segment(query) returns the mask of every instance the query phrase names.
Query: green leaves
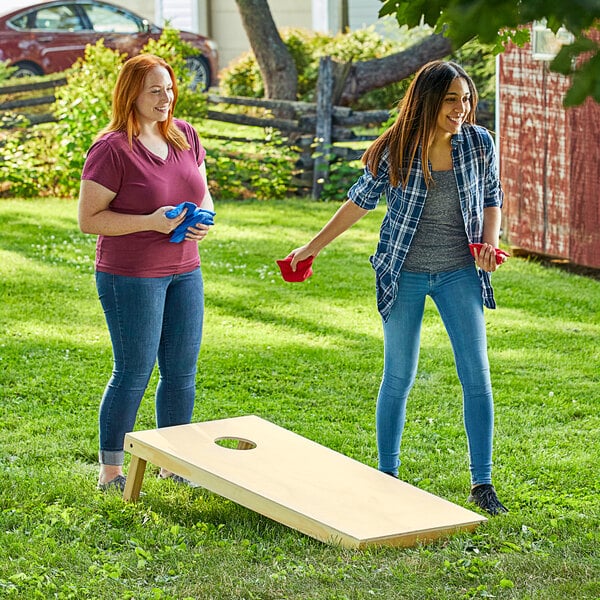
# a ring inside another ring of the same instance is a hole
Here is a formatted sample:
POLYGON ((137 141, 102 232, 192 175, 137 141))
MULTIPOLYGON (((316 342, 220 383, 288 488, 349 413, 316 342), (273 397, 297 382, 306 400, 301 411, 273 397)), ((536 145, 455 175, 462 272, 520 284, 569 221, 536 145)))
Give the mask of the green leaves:
POLYGON ((573 106, 582 104, 587 97, 592 97, 595 101, 600 103, 600 44, 588 38, 583 37, 575 40, 575 42, 562 48, 552 62, 550 66, 551 70, 567 75, 572 75, 572 83, 564 98, 564 106, 573 106), (591 56, 590 58, 581 60, 581 56, 591 56))
POLYGON ((599 102, 600 94, 600 70, 598 66, 600 51, 598 44, 587 37, 590 31, 597 30, 600 17, 600 3, 590 0, 577 0, 571 3, 560 0, 502 0, 492 3, 485 0, 436 0, 432 2, 425 0, 382 0, 383 5, 379 12, 380 16, 395 15, 400 25, 416 26, 423 17, 425 22, 444 32, 452 40, 455 47, 459 47, 475 36, 483 42, 496 42, 498 51, 505 43, 507 29, 511 38, 513 33, 526 27, 535 20, 546 19, 548 27, 555 33, 562 25, 575 35, 575 43, 563 49, 552 63, 550 68, 560 73, 573 75, 572 86, 564 98, 564 105, 569 106, 581 104, 589 95, 599 102), (593 53, 591 57, 585 55, 589 52, 593 53))
MULTIPOLYGON (((56 89, 53 111, 57 119, 55 123, 13 131, 7 138, 0 155, 0 180, 10 183, 10 194, 29 197, 51 194, 67 197, 76 196, 86 153, 98 132, 108 124, 111 115, 112 93, 117 76, 126 56, 104 46, 103 40, 99 40, 96 44, 87 46, 83 57, 65 72, 67 84, 56 89)), ((185 57, 198 53, 189 43, 180 40, 179 31, 166 27, 158 40, 151 40, 143 50, 162 57, 173 67, 179 83, 179 98, 175 116, 188 119, 204 117, 207 109, 206 94, 190 89, 191 78, 185 63, 185 57)), ((0 120, 2 124, 17 127, 23 119, 7 113, 0 120)), ((3 63, 0 63, 0 81, 3 76, 3 63)))
POLYGON ((589 38, 580 38, 568 45, 563 46, 553 61, 551 65, 552 70, 565 75, 571 75, 576 67, 575 62, 580 54, 596 51, 596 54, 599 48, 598 44, 589 38))
POLYGON ((518 13, 513 0, 504 0, 493 4, 480 0, 463 1, 452 1, 448 3, 441 16, 441 22, 448 25, 448 35, 458 47, 470 39, 477 36, 482 41, 488 43, 493 42, 497 37, 500 30, 504 28, 516 28, 519 23, 518 13))
POLYGON ((380 17, 388 15, 396 16, 400 25, 407 25, 411 27, 419 26, 423 17, 424 22, 432 27, 436 25, 440 16, 444 3, 437 0, 433 0, 429 2, 424 0, 406 1, 387 0, 379 12, 380 17))

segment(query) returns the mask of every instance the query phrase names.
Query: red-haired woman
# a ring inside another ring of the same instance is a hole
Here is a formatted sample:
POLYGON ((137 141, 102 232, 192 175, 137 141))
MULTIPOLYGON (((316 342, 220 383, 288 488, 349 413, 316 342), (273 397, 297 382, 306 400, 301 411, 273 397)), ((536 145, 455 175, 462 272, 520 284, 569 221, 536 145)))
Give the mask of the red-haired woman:
POLYGON ((306 245, 293 251, 292 269, 301 261, 316 255, 329 243, 377 206, 382 195, 386 198, 387 210, 381 226, 379 243, 371 261, 376 274, 377 304, 382 317, 384 338, 384 371, 378 397, 376 414, 379 469, 393 476, 398 475, 400 442, 404 426, 407 397, 416 377, 425 298, 427 294, 434 300, 450 338, 463 394, 464 420, 469 444, 471 483, 470 500, 490 514, 506 512, 492 485, 493 400, 487 352, 483 306, 495 308, 489 274, 497 269, 496 251, 499 241, 500 217, 503 195, 498 177, 494 143, 488 131, 474 124, 478 96, 473 82, 460 66, 452 62, 435 61, 426 65, 418 72, 400 105, 397 121, 372 144, 363 157, 365 172, 349 191, 348 198, 324 228, 306 245), (471 257, 469 243, 482 243, 481 249, 471 257))
MULTIPOLYGON (((206 236, 210 227, 200 223, 186 229, 184 242, 172 243, 169 235, 185 221, 187 210, 170 219, 167 212, 186 201, 212 212, 213 203, 208 187, 204 160, 205 152, 193 127, 185 121, 172 118, 178 95, 176 78, 172 69, 162 58, 147 54, 128 59, 119 73, 113 94, 112 117, 110 123, 98 136, 89 150, 82 175, 79 200, 79 225, 83 232, 98 235, 95 265, 96 284, 111 338, 114 360, 112 375, 104 392, 99 413, 100 470, 98 488, 123 490, 126 481, 122 468, 124 457, 124 435, 133 429, 139 406, 157 360, 160 374, 156 392, 156 420, 159 427, 190 423, 195 399, 195 378, 202 335, 204 296, 198 245, 206 236)), ((165 477, 174 475, 163 471, 165 477)))

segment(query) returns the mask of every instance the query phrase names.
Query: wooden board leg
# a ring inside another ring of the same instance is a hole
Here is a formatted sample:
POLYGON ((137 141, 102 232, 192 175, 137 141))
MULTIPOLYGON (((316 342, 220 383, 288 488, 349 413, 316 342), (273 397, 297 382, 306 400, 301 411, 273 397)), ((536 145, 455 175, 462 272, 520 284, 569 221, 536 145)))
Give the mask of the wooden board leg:
POLYGON ((130 465, 123 494, 123 499, 126 501, 131 501, 135 502, 139 497, 143 481, 147 461, 140 458, 132 454, 131 458, 130 465))

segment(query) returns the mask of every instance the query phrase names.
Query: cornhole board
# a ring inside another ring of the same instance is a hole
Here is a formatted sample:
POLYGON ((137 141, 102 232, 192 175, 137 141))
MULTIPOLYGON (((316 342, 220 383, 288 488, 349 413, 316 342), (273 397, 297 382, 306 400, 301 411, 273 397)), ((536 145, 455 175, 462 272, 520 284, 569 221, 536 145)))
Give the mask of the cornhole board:
POLYGON ((432 540, 459 531, 472 530, 486 519, 480 515, 399 480, 254 415, 129 433, 125 437, 125 449, 132 455, 124 494, 124 500, 135 501, 139 495, 147 462, 155 464, 190 480, 215 493, 321 541, 351 548, 362 548, 372 545, 408 546, 432 540))

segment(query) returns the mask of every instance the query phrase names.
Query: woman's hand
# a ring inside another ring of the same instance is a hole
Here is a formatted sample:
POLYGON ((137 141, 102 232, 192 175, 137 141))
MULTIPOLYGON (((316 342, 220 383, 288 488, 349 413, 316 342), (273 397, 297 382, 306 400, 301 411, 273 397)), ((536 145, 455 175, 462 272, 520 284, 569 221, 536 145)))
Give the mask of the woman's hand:
POLYGON ((181 224, 185 218, 188 209, 184 209, 177 217, 170 218, 165 215, 170 210, 176 207, 168 205, 159 208, 151 214, 147 216, 149 229, 155 231, 166 234, 168 234, 175 230, 177 226, 181 224))
POLYGON ((475 248, 474 253, 475 261, 478 267, 484 271, 493 273, 506 258, 498 264, 496 254, 496 249, 492 244, 484 243, 479 251, 475 248))
POLYGON ((310 249, 309 244, 296 249, 291 252, 290 255, 293 256, 292 260, 290 264, 292 271, 294 272, 296 271, 298 262, 305 260, 311 256, 316 257, 319 253, 310 249))
POLYGON ((195 226, 192 226, 187 229, 185 237, 185 240, 200 242, 204 239, 210 230, 210 226, 200 223, 195 226))

